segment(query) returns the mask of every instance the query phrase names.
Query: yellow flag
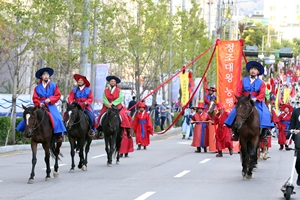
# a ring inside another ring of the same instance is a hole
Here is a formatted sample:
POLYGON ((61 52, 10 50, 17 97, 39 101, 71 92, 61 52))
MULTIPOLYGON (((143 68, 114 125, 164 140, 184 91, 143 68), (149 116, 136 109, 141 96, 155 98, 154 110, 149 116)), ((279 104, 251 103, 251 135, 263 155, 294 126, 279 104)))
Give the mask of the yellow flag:
POLYGON ((276 96, 275 105, 276 114, 279 114, 279 107, 278 103, 279 105, 280 91, 280 87, 278 83, 277 89, 278 88, 276 96))
POLYGON ((182 105, 186 105, 187 101, 188 103, 189 97, 188 85, 189 83, 188 72, 185 72, 184 75, 181 71, 180 75, 180 79, 181 93, 181 101, 182 105))
POLYGON ((285 88, 284 91, 283 102, 284 104, 288 103, 290 96, 290 88, 285 88))

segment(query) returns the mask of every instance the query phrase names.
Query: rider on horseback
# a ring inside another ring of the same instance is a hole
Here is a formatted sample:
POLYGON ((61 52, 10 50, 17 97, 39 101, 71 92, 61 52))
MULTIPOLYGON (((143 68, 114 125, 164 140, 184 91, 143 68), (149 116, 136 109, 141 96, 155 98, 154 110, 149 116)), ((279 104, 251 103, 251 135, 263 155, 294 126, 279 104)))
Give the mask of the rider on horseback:
MULTIPOLYGON (((236 92, 236 96, 240 97, 241 96, 245 96, 250 94, 252 99, 255 103, 255 105, 258 110, 260 117, 261 138, 267 136, 271 136, 269 129, 275 125, 271 122, 271 114, 264 102, 265 94, 265 90, 266 88, 265 83, 257 76, 264 74, 264 67, 260 63, 253 61, 247 62, 246 68, 250 75, 250 76, 243 78, 239 84, 238 84, 236 92)), ((224 123, 228 126, 232 128, 233 135, 232 138, 233 141, 238 141, 238 134, 237 130, 233 125, 236 115, 236 111, 235 106, 224 123)))
POLYGON ((94 112, 91 106, 92 103, 94 99, 94 97, 90 88, 89 89, 90 83, 86 77, 79 74, 76 74, 73 76, 76 81, 78 86, 72 90, 71 91, 68 98, 68 102, 71 103, 75 102, 79 104, 85 111, 89 118, 89 124, 90 128, 89 132, 89 136, 93 137, 95 134, 95 129, 96 131, 94 112))
POLYGON ((216 92, 216 88, 215 87, 212 87, 205 89, 208 90, 208 95, 207 93, 204 97, 204 111, 207 111, 209 109, 209 105, 210 101, 212 101, 216 100, 216 96, 215 96, 214 92, 216 92))
POLYGON ((129 121, 125 111, 126 111, 126 106, 125 108, 122 104, 123 96, 122 92, 120 88, 116 85, 122 81, 117 77, 115 76, 107 76, 106 79, 109 83, 107 88, 104 90, 103 97, 103 108, 102 108, 97 120, 99 125, 98 130, 101 133, 102 130, 101 121, 100 122, 102 116, 107 110, 107 109, 113 107, 111 106, 116 106, 120 111, 120 115, 122 119, 121 126, 121 127, 126 129, 127 135, 130 138, 130 134, 131 122, 129 121))

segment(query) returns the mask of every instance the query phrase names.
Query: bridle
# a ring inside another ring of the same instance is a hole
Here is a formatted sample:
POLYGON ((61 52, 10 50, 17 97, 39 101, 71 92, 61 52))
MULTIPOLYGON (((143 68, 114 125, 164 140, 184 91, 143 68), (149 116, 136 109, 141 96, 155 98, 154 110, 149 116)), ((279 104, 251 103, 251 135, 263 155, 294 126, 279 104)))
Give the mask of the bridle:
MULTIPOLYGON (((243 116, 239 114, 236 114, 236 116, 240 116, 242 119, 241 123, 242 125, 253 112, 253 108, 254 110, 253 106, 251 110, 246 117, 243 116)), ((247 106, 246 104, 246 111, 248 107, 247 106)))
POLYGON ((44 113, 43 111, 43 115, 41 120, 37 125, 37 121, 38 121, 36 117, 35 122, 32 128, 30 128, 32 129, 27 132, 32 133, 33 133, 33 131, 37 129, 43 122, 46 111, 43 109, 44 113))
MULTIPOLYGON (((107 110, 107 118, 109 118, 109 115, 111 112, 114 116, 118 117, 118 113, 114 112, 114 110, 111 110, 114 108, 111 108, 107 110)), ((108 120, 108 123, 110 127, 113 127, 112 123, 111 125, 111 120, 108 120)))
MULTIPOLYGON (((84 112, 82 111, 80 115, 80 117, 78 121, 76 122, 74 122, 76 118, 77 115, 76 116, 75 114, 75 118, 73 122, 74 123, 70 123, 67 125, 71 127, 70 128, 74 125, 79 124, 81 121, 83 117, 84 112)), ((77 109, 78 112, 75 113, 77 114, 79 112, 79 109, 77 109)), ((72 110, 76 109, 75 107, 74 109, 70 109, 72 110)), ((72 117, 70 116, 69 116, 70 118, 72 117)))

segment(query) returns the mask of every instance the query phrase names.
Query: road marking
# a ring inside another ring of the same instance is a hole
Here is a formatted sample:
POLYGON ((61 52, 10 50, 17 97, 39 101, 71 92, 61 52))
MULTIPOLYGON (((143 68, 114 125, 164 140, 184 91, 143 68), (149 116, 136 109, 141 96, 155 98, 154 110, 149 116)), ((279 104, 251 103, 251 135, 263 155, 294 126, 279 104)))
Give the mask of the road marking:
POLYGON ((173 177, 177 178, 181 177, 190 172, 190 170, 184 170, 184 171, 180 173, 173 177))
POLYGON ((0 183, 4 181, 2 180, 0 180, 0 183))
POLYGON ((96 156, 90 158, 96 158, 106 156, 106 154, 103 154, 96 156))
MULTIPOLYGON (((67 164, 59 164, 58 166, 60 167, 65 165, 67 164)), ((54 169, 54 166, 49 167, 52 169, 54 169)), ((43 170, 46 170, 46 168, 43 168, 43 170)))
POLYGON ((156 192, 149 191, 151 192, 147 192, 135 199, 136 200, 145 200, 146 199, 155 193, 156 192))
POLYGON ((190 142, 178 142, 178 144, 186 144, 190 145, 192 143, 190 142))
POLYGON ((207 162, 211 160, 212 159, 205 159, 200 162, 198 162, 202 164, 207 162))

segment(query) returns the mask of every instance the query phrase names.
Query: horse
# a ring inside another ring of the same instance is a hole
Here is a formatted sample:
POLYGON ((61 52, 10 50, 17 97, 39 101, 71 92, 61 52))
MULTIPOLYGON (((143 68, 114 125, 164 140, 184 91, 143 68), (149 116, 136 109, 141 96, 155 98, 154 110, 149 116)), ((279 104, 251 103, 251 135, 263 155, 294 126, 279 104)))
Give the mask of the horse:
POLYGON ((71 104, 67 104, 67 107, 65 119, 65 123, 68 133, 68 137, 70 144, 71 150, 70 152, 71 156, 71 160, 72 162, 70 172, 74 172, 74 168, 75 166, 74 162, 75 150, 75 143, 77 140, 77 146, 79 149, 79 156, 80 160, 78 166, 78 168, 84 171, 88 170, 87 169, 87 166, 88 160, 87 160, 91 142, 92 142, 92 139, 88 134, 90 128, 89 125, 89 119, 87 114, 85 113, 83 108, 77 103, 73 103, 71 104), (83 151, 85 146, 85 157, 83 151))
MULTIPOLYGON (((104 134, 105 145, 105 149, 107 154, 107 164, 108 166, 112 166, 112 158, 113 154, 116 155, 116 164, 119 164, 119 159, 120 157, 119 152, 121 144, 123 128, 121 128, 121 122, 120 113, 119 115, 120 110, 116 107, 113 104, 110 109, 109 107, 106 112, 102 116, 100 120, 102 125, 102 130, 104 134)), ((98 131, 102 131, 100 130, 98 125, 98 131)))
POLYGON ((207 112, 211 118, 211 119, 215 119, 214 118, 216 114, 215 105, 216 107, 216 101, 215 100, 211 100, 208 105, 208 109, 207 112))
POLYGON ((60 152, 60 148, 62 144, 61 142, 57 143, 53 133, 53 130, 50 119, 45 108, 45 107, 40 108, 31 106, 32 107, 27 107, 23 105, 22 106, 24 110, 23 114, 23 118, 25 123, 25 134, 31 135, 31 139, 32 161, 32 168, 29 180, 28 179, 28 184, 33 184, 34 182, 35 170, 35 166, 37 162, 37 156, 36 158, 37 150, 37 143, 41 143, 45 152, 45 156, 44 158, 46 165, 46 175, 45 179, 46 181, 50 180, 51 176, 50 175, 51 171, 50 166, 50 155, 55 159, 54 170, 53 175, 56 179, 59 175, 58 168, 58 161, 62 155, 60 152))
POLYGON ((251 179, 253 177, 252 170, 256 167, 257 161, 257 150, 259 145, 260 127, 260 117, 257 109, 255 106, 254 102, 250 97, 250 95, 246 96, 239 97, 235 96, 238 101, 235 106, 236 110, 236 117, 234 125, 240 135, 239 139, 240 145, 240 150, 242 165, 242 174, 243 178, 251 179))

